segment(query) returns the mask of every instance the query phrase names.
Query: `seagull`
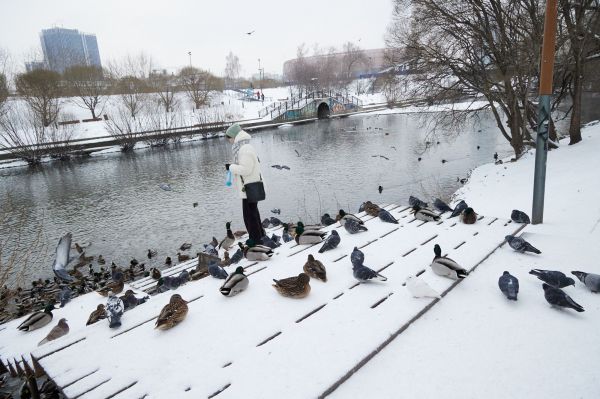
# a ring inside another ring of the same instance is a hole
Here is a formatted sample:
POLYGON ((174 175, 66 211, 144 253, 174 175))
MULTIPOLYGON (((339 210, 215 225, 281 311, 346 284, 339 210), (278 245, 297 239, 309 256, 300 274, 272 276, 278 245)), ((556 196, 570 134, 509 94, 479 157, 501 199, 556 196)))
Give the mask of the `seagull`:
POLYGON ((408 276, 406 282, 406 286, 409 291, 413 297, 418 298, 428 297, 431 298, 437 298, 441 299, 440 294, 432 288, 424 281, 415 276, 408 276))

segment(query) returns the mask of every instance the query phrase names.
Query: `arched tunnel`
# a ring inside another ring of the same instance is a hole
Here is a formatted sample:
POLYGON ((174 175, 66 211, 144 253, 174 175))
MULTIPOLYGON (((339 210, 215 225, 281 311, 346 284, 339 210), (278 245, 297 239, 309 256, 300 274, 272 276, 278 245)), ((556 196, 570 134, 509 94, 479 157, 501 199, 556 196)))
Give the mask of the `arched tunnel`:
POLYGON ((317 112, 318 119, 325 119, 329 118, 330 114, 330 109, 328 104, 324 102, 318 105, 317 112))

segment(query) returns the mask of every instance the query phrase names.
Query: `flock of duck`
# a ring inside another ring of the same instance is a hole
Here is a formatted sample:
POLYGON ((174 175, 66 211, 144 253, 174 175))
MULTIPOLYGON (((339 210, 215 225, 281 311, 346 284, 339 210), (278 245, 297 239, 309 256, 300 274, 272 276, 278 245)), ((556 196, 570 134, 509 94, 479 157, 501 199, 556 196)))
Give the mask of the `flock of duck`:
MULTIPOLYGON (((359 234, 368 230, 363 220, 357 216, 340 209, 334 220, 328 213, 322 216, 320 225, 305 225, 301 222, 284 224, 277 218, 266 219, 265 223, 284 226, 281 237, 274 234, 257 243, 250 239, 244 242, 237 241, 237 250, 231 258, 228 251, 236 247, 236 241, 242 233, 233 234, 230 221, 226 223, 226 237, 220 241, 213 237, 212 241, 204 246, 204 253, 210 256, 211 261, 204 267, 199 263, 195 269, 182 271, 178 276, 163 276, 157 268, 144 273, 156 280, 155 292, 163 292, 176 289, 190 280, 211 276, 224 281, 219 290, 226 297, 234 296, 244 291, 250 284, 243 267, 239 266, 230 275, 223 267, 238 263, 242 258, 252 261, 267 261, 274 255, 273 249, 285 242, 294 241, 299 245, 320 245, 318 253, 334 250, 340 243, 342 238, 335 229, 329 233, 322 231, 322 227, 338 223, 350 234, 359 234), (219 250, 224 250, 223 260, 219 256, 219 250)), ((132 290, 127 290, 121 297, 127 272, 112 263, 110 270, 110 280, 96 290, 97 294, 107 297, 106 304, 100 304, 89 315, 87 326, 107 318, 109 328, 120 327, 123 313, 144 303, 149 297, 137 298, 132 290)), ((292 298, 303 298, 309 295, 311 278, 327 283, 327 271, 325 265, 310 253, 299 275, 273 281, 273 287, 282 296, 292 298)), ((439 220, 442 213, 450 212, 449 218, 457 217, 462 224, 475 224, 478 219, 477 213, 462 200, 453 208, 437 198, 433 203, 433 208, 419 199, 411 196, 409 202, 415 219, 429 222, 439 220)), ((545 299, 551 305, 583 312, 583 307, 574 301, 563 289, 576 283, 560 271, 534 269, 529 272, 542 281, 545 299)), ((53 268, 56 278, 62 285, 57 298, 62 308, 68 303, 72 295, 69 283, 77 287, 79 275, 66 271, 72 234, 68 233, 60 239, 53 268)), ((187 302, 178 294, 173 294, 158 316, 154 327, 161 330, 170 329, 183 321, 188 313, 187 302)), ((470 273, 458 262, 442 254, 442 248, 436 243, 433 248, 434 254, 430 267, 435 274, 455 280, 463 279, 470 273)), ((386 277, 364 265, 365 254, 355 246, 350 256, 354 278, 361 283, 377 280, 386 281, 386 277)), ((19 325, 17 329, 27 332, 44 327, 52 321, 55 302, 49 302, 42 310, 34 312, 19 325)), ((440 297, 440 294, 416 276, 409 276, 405 285, 413 297, 440 297)), ((516 301, 519 290, 519 280, 505 270, 498 280, 498 287, 508 299, 516 301)), ((387 223, 398 224, 398 220, 389 212, 367 200, 358 210, 387 223)), ((517 252, 542 253, 521 237, 507 235, 505 239, 509 246, 517 252)), ((576 271, 571 272, 594 293, 600 291, 600 275, 576 271)), ((70 328, 63 317, 49 332, 39 346, 68 334, 70 328)), ((529 223, 529 216, 515 209, 510 218, 517 223, 529 223)), ((149 250, 148 257, 157 256, 154 251, 149 250)), ((185 244, 179 249, 186 250, 192 245, 185 244)), ((189 259, 183 259, 179 253, 179 262, 189 259)))

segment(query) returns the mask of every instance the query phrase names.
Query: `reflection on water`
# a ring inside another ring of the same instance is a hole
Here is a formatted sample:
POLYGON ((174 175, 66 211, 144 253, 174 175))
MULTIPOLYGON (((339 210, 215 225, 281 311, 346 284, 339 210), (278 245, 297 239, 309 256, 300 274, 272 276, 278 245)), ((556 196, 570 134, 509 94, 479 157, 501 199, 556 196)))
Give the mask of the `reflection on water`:
MULTIPOLYGON (((213 235, 220 239, 225 235, 225 221, 233 221, 233 230, 244 229, 240 202, 232 188, 225 187, 225 164, 231 157, 230 145, 223 139, 185 143, 165 149, 143 149, 132 154, 110 153, 81 161, 48 164, 35 171, 24 168, 0 170, 0 199, 4 202, 8 194, 24 208, 28 217, 25 241, 30 240, 38 223, 43 225, 43 239, 49 250, 42 260, 28 266, 27 276, 51 276, 52 252, 60 236, 69 230, 77 242, 91 242, 86 255, 103 255, 106 260, 124 266, 134 257, 145 260, 147 265, 161 264, 166 256, 176 256, 177 248, 184 242, 193 242, 192 253, 198 252, 213 235), (148 261, 145 256, 148 248, 158 249, 158 260, 148 261), (164 191, 157 186, 161 183, 169 183, 173 191, 164 191)), ((460 184, 456 179, 465 177, 471 168, 492 161, 495 150, 503 157, 511 153, 511 149, 497 131, 491 116, 482 112, 475 121, 462 130, 459 136, 440 133, 427 147, 424 142, 426 135, 416 115, 362 116, 316 122, 298 126, 268 130, 255 134, 253 140, 262 162, 267 198, 259 207, 263 218, 271 216, 270 209, 281 208, 281 220, 303 220, 310 223, 317 222, 323 212, 335 213, 340 207, 356 212, 361 202, 368 199, 378 203, 406 203, 410 194, 428 199, 437 196, 448 199, 460 184), (290 171, 271 168, 271 164, 286 164, 290 171), (380 184, 384 189, 380 195, 377 190, 380 184)), ((0 234, 6 234, 7 226, 0 226, 0 234)))

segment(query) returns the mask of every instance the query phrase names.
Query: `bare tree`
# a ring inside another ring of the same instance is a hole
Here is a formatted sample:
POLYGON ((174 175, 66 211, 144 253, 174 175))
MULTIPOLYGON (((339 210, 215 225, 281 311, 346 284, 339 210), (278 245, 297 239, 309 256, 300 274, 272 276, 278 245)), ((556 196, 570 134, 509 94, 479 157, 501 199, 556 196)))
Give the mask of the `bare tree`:
POLYGON ((239 57, 230 51, 226 58, 225 76, 226 82, 226 86, 235 89, 237 88, 237 79, 239 78, 241 67, 239 57))
POLYGON ((56 121, 60 110, 60 75, 55 72, 47 70, 35 70, 17 76, 16 83, 17 92, 21 95, 42 125, 48 126, 56 121))
POLYGON ((152 71, 153 63, 152 58, 144 53, 141 53, 135 56, 129 55, 118 61, 109 63, 109 69, 111 76, 116 83, 114 89, 122 104, 129 112, 132 118, 136 117, 138 113, 142 111, 146 102, 148 89, 147 80, 152 71))
POLYGON ((15 156, 25 161, 30 165, 36 165, 40 163, 42 157, 46 151, 46 146, 48 139, 46 127, 34 112, 28 108, 13 104, 6 109, 0 116, 0 148, 5 149, 15 156))
POLYGON ((0 115, 2 112, 3 107, 9 95, 9 87, 8 80, 10 61, 10 57, 9 52, 0 47, 0 115))
POLYGON ((122 105, 121 106, 117 106, 109 119, 105 121, 105 126, 110 135, 118 141, 122 152, 129 152, 133 150, 137 141, 139 140, 140 136, 147 126, 144 114, 140 113, 135 117, 132 116, 130 110, 126 107, 122 105))
POLYGON ((76 137, 77 125, 69 122, 75 119, 75 115, 68 113, 62 113, 58 118, 64 122, 58 122, 46 127, 46 131, 47 151, 51 157, 63 160, 71 159, 69 153, 71 150, 70 145, 72 140, 76 137))
POLYGON ((180 84, 189 99, 194 105, 196 109, 200 109, 200 107, 208 103, 211 89, 212 78, 209 73, 194 67, 184 67, 179 73, 179 78, 180 84))
POLYGON ((357 45, 349 41, 343 45, 343 54, 341 68, 341 74, 340 78, 344 81, 349 82, 354 78, 353 74, 353 70, 357 64, 367 64, 368 60, 363 50, 357 45))
POLYGON ((154 102, 147 110, 143 121, 144 125, 143 128, 144 132, 142 133, 148 138, 144 140, 148 145, 155 146, 163 146, 169 143, 169 132, 180 125, 181 119, 179 114, 175 112, 165 112, 160 102, 154 102))
POLYGON ((179 103, 178 99, 175 94, 176 92, 176 84, 173 77, 165 74, 153 74, 149 77, 149 85, 157 98, 158 101, 162 106, 166 113, 173 112, 177 107, 179 103))
POLYGON ((76 98, 73 102, 78 106, 82 108, 87 109, 91 112, 92 118, 95 119, 102 113, 107 97, 107 83, 104 78, 104 74, 102 68, 95 66, 78 65, 69 68, 62 74, 66 81, 71 92, 70 94, 74 94, 76 98))
POLYGON ((439 0, 394 0, 394 21, 389 31, 387 41, 392 52, 408 54, 412 57, 410 61, 421 74, 415 75, 413 98, 426 98, 429 103, 454 101, 475 94, 483 95, 487 103, 485 107, 492 111, 501 134, 509 141, 516 155, 520 156, 523 151, 525 142, 532 142, 531 131, 536 127, 530 95, 537 80, 543 21, 541 4, 536 0, 468 0, 451 2, 439 0), (406 9, 412 9, 412 17, 406 18, 406 9))

